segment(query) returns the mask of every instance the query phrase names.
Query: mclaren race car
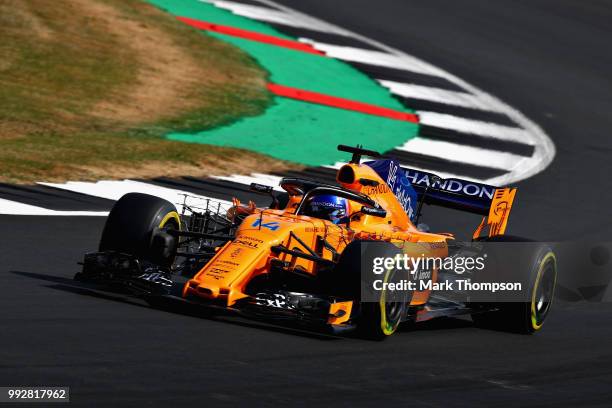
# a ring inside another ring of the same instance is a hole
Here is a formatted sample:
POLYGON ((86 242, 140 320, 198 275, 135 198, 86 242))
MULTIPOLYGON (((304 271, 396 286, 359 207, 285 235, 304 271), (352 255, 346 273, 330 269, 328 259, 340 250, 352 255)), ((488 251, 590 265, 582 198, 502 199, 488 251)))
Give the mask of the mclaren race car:
POLYGON ((379 339, 394 334, 401 322, 418 322, 436 317, 462 314, 470 315, 477 325, 530 334, 540 329, 551 307, 557 273, 555 255, 546 245, 504 235, 516 191, 458 179, 442 179, 433 174, 402 167, 394 160, 363 148, 340 145, 338 150, 352 154, 352 159, 337 170, 336 185, 298 178, 283 178, 279 183, 284 193, 278 193, 270 186, 251 184, 251 191, 271 196, 271 204, 264 209, 251 202, 245 206, 236 198, 230 208, 210 201, 195 204, 187 198, 179 207, 161 198, 138 193, 126 194, 116 202, 107 219, 97 252, 86 254, 77 280, 126 290, 153 303, 163 299, 172 299, 212 310, 236 313, 252 318, 291 323, 333 332, 354 331, 365 337, 379 339), (441 206, 483 215, 482 222, 476 227, 471 242, 458 242, 451 233, 432 233, 419 222, 424 204, 441 206), (487 267, 464 273, 451 261, 469 256, 486 259, 487 267), (500 288, 498 282, 514 282, 517 293, 476 291, 473 287, 500 288), (440 259, 440 263, 416 266, 415 258, 440 259), (459 281, 472 288, 460 288, 459 281))

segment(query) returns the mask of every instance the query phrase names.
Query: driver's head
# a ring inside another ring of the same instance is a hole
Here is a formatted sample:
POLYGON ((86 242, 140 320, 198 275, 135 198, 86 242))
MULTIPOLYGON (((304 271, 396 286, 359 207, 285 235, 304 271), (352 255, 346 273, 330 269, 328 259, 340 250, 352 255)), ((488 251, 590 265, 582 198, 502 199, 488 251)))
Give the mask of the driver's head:
POLYGON ((307 205, 305 213, 306 215, 330 221, 336 224, 344 221, 349 214, 349 204, 347 199, 332 195, 320 195, 312 198, 307 205))

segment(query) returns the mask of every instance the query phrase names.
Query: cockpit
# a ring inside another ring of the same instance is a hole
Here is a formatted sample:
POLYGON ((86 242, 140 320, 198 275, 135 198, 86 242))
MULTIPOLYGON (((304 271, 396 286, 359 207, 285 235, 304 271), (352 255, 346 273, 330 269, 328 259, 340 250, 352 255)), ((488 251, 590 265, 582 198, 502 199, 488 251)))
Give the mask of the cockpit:
POLYGON ((304 215, 329 221, 335 224, 344 224, 349 221, 350 209, 349 200, 343 197, 331 194, 317 194, 306 197, 306 198, 301 207, 301 214, 304 215))
POLYGON ((323 186, 314 188, 306 193, 303 197, 295 213, 298 215, 303 215, 326 220, 338 225, 343 224, 349 224, 353 217, 359 213, 363 215, 370 215, 384 218, 386 215, 386 211, 370 198, 362 194, 336 187, 323 186))

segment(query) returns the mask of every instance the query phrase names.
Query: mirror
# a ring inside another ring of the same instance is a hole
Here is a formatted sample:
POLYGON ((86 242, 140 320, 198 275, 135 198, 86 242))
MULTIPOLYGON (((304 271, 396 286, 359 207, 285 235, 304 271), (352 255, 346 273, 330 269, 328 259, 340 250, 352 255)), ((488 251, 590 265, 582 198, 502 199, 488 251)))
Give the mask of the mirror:
POLYGON ((364 215, 369 215, 382 218, 385 218, 387 214, 386 210, 382 208, 376 208, 364 206, 361 209, 361 213, 366 214, 364 215))

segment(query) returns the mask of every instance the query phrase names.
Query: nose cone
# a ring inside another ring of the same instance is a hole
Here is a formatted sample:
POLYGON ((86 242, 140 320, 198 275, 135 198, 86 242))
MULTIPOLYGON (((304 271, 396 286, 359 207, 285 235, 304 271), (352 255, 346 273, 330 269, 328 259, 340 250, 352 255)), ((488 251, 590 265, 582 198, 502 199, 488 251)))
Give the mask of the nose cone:
POLYGON ((184 297, 193 296, 210 300, 225 300, 229 306, 236 300, 246 296, 245 291, 247 285, 254 276, 268 272, 270 259, 276 256, 271 253, 271 247, 281 244, 287 244, 292 231, 303 230, 300 235, 304 236, 304 232, 312 223, 294 216, 281 216, 273 213, 262 215, 255 214, 246 218, 238 229, 234 240, 222 247, 217 253, 185 286, 183 292, 184 297))

